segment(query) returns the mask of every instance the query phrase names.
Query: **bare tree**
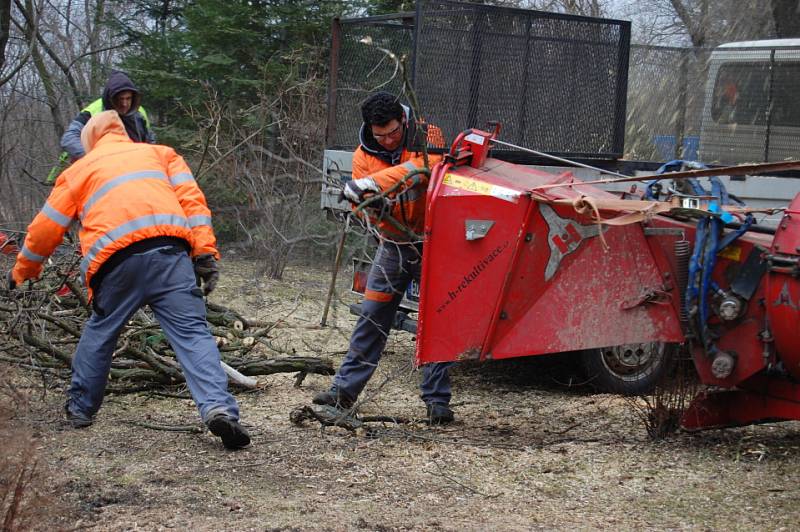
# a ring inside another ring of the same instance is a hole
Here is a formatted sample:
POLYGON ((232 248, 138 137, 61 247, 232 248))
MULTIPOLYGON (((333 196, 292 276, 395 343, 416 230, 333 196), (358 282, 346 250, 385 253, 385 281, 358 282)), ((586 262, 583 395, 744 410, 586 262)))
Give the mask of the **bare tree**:
POLYGON ((2 72, 5 62, 5 53, 9 37, 11 14, 11 0, 0 0, 0 72, 2 72))
POLYGON ((544 11, 598 17, 607 16, 608 12, 607 6, 610 2, 607 0, 497 0, 494 4, 527 9, 532 9, 544 11))
POLYGON ((704 46, 706 42, 706 32, 709 22, 708 9, 709 5, 708 0, 701 0, 695 3, 696 10, 692 10, 690 5, 682 0, 670 0, 670 4, 686 30, 693 46, 698 47, 704 46))
MULTIPOLYGON (((102 48, 100 41, 101 37, 101 24, 105 15, 105 0, 96 0, 96 3, 88 32, 89 36, 89 49, 95 51, 102 48)), ((91 94, 98 94, 102 85, 102 72, 101 57, 97 52, 90 55, 90 67, 89 86, 91 94)), ((89 20, 87 16, 87 24, 89 20)))
POLYGON ((59 139, 67 123, 89 99, 98 97, 102 79, 108 69, 114 66, 122 47, 128 44, 108 22, 108 18, 126 12, 123 4, 97 0, 54 2, 47 0, 0 0, 0 189, 4 198, 0 205, 0 228, 20 230, 39 208, 48 190, 41 182, 58 161, 59 139))
POLYGON ((727 41, 767 38, 774 36, 775 24, 770 9, 766 9, 762 0, 629 0, 619 8, 619 15, 624 18, 630 18, 634 24, 634 41, 645 44, 702 47, 711 47, 727 41))
POLYGON ((775 24, 776 36, 780 38, 800 37, 800 1, 796 0, 772 0, 772 14, 775 24))

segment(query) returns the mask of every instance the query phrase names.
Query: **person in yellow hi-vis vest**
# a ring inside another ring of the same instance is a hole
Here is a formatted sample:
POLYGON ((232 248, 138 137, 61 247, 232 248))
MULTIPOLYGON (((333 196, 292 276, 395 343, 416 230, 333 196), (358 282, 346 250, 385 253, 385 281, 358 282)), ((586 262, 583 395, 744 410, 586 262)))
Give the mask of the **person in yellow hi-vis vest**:
POLYGON ((135 142, 146 142, 152 144, 156 142, 155 135, 151 128, 147 113, 141 105, 141 94, 129 77, 124 72, 115 70, 111 74, 103 91, 102 96, 84 108, 70 123, 60 142, 62 150, 58 163, 51 171, 47 179, 48 184, 54 182, 59 173, 65 169, 68 165, 84 156, 85 152, 81 144, 81 133, 85 125, 91 117, 106 110, 116 110, 121 118, 129 138, 135 142))

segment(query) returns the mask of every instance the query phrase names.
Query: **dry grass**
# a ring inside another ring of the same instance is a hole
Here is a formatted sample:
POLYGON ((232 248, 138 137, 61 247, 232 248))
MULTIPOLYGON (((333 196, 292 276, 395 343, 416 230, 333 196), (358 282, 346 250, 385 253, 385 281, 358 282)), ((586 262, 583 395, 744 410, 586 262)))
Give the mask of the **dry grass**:
POLYGON ((0 529, 4 531, 33 529, 49 521, 52 516, 49 497, 46 492, 46 466, 41 466, 42 458, 39 452, 38 441, 30 425, 24 420, 29 411, 27 394, 16 387, 16 373, 4 368, 0 372, 0 433, 0 440, 3 450, 0 456, 0 529))
MULTIPOLYGON (((180 425, 195 423, 198 415, 191 401, 148 394, 109 396, 93 427, 75 432, 60 423, 61 392, 34 396, 26 422, 39 433, 40 460, 52 472, 47 485, 59 496, 65 509, 51 518, 50 527, 100 530, 175 529, 210 530, 410 530, 649 529, 792 530, 800 520, 796 494, 800 478, 800 422, 707 432, 652 442, 638 413, 624 398, 555 386, 551 365, 534 359, 458 366, 453 372, 456 424, 438 429, 419 423, 380 426, 366 435, 311 424, 292 426, 288 413, 330 383, 327 377, 310 376, 296 389, 293 374, 264 377, 259 392, 239 394, 244 420, 253 430, 254 446, 238 453, 226 452, 213 436, 149 430, 126 423, 131 420, 180 425)), ((285 317, 291 327, 276 329, 271 340, 275 350, 342 357, 353 322, 344 305, 349 296, 335 306, 328 321, 335 327, 317 329, 327 286, 324 272, 289 268, 282 282, 256 277, 257 264, 226 259, 217 299, 257 319, 285 317)), ((394 333, 385 356, 367 392, 363 413, 417 418, 423 411, 417 388, 418 374, 409 370, 414 341, 406 333, 394 333)))

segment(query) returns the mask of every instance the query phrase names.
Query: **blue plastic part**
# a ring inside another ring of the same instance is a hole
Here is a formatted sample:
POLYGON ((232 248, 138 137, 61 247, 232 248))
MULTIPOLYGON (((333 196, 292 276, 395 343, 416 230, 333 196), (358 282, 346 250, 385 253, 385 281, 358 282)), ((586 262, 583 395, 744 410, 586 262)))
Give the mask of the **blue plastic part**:
MULTIPOLYGON (((737 239, 747 231, 748 231, 755 221, 755 219, 752 214, 748 213, 746 219, 738 229, 724 236, 720 242, 718 247, 717 252, 721 251, 737 239)), ((725 213, 732 218, 734 218, 729 213, 725 213)))
POLYGON ((683 140, 683 151, 682 155, 684 159, 693 161, 697 160, 699 148, 700 136, 686 136, 683 140))
MULTIPOLYGON (((676 156, 676 151, 677 141, 675 135, 655 135, 653 138, 653 144, 662 159, 667 159, 676 156)), ((699 143, 700 139, 699 136, 684 136, 682 144, 683 152, 682 157, 687 160, 696 160, 698 155, 699 143)))
MULTIPOLYGON (((704 169, 708 168, 705 164, 695 161, 676 159, 665 163, 655 171, 655 175, 660 175, 666 172, 679 171, 683 167, 694 169, 704 169)), ((645 190, 644 199, 649 200, 657 200, 653 190, 655 185, 660 180, 652 180, 647 183, 645 190)), ((708 195, 696 179, 690 179, 689 182, 694 194, 697 195, 708 195)))

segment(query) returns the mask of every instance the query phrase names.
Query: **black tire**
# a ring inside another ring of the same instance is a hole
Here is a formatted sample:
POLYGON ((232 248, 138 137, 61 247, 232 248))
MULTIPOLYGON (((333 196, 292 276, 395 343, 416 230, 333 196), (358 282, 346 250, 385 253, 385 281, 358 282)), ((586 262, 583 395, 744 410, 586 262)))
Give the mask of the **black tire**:
POLYGON ((584 350, 581 354, 582 364, 590 385, 603 392, 627 395, 642 395, 652 392, 655 387, 673 368, 676 361, 677 345, 658 342, 640 344, 629 344, 599 349, 584 350))

